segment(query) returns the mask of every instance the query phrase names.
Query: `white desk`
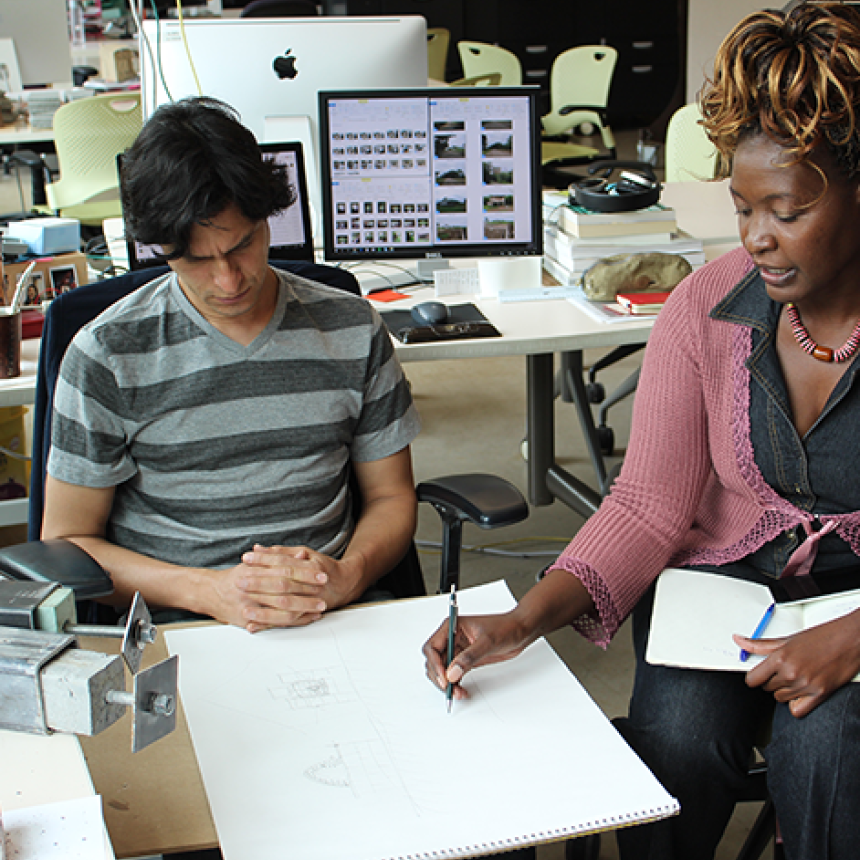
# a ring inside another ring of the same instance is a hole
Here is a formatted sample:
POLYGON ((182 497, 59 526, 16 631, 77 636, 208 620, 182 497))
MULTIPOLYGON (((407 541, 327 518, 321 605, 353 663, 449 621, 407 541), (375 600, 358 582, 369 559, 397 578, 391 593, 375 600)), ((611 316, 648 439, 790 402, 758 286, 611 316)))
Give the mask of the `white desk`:
MULTIPOLYGON (((46 736, 0 730, 0 809, 8 811, 94 796, 95 789, 78 739, 73 735, 58 734, 46 736)), ((113 850, 105 832, 105 859, 114 858, 113 850)))
POLYGON ((28 122, 19 122, 10 125, 0 126, 0 146, 16 146, 37 143, 54 143, 54 129, 32 129, 28 122))
MULTIPOLYGON (((629 322, 608 324, 598 322, 567 300, 503 303, 497 299, 468 296, 445 298, 448 305, 473 302, 501 333, 503 337, 404 345, 395 340, 395 351, 401 362, 425 360, 523 355, 527 362, 527 396, 528 496, 532 505, 547 505, 557 498, 587 517, 599 506, 601 494, 560 467, 555 461, 554 404, 554 353, 563 354, 583 430, 595 449, 599 450, 594 423, 584 390, 582 352, 587 349, 640 343, 647 339, 654 320, 633 318, 629 322)), ((433 297, 432 288, 416 291, 409 299, 392 303, 375 303, 380 311, 402 309, 433 297)), ((607 479, 601 462, 595 464, 600 485, 607 479)))

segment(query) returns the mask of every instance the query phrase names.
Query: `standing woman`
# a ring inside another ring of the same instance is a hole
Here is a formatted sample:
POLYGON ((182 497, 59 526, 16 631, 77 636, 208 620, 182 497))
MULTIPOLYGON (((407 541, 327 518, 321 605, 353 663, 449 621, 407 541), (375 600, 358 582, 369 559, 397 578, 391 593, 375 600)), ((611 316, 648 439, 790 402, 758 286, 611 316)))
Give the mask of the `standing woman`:
POLYGON ((472 667, 513 658, 538 637, 569 623, 595 642, 605 645, 632 612, 637 666, 629 717, 617 723, 628 741, 682 805, 678 818, 618 832, 624 860, 694 860, 713 857, 746 776, 753 744, 767 724, 773 725, 767 751, 768 779, 788 857, 798 860, 857 858, 860 844, 860 685, 849 683, 860 671, 860 612, 784 639, 736 639, 737 646, 766 658, 746 674, 650 666, 644 661, 655 578, 665 566, 681 566, 762 582, 811 570, 823 577, 860 563, 860 128, 860 16, 846 6, 802 4, 788 13, 765 11, 750 14, 730 33, 717 55, 714 76, 702 95, 705 130, 720 152, 737 210, 742 246, 699 270, 678 286, 658 318, 646 352, 625 465, 609 496, 539 583, 508 614, 460 618, 456 658, 446 668, 445 624, 425 645, 428 676, 439 686, 459 682, 472 667))

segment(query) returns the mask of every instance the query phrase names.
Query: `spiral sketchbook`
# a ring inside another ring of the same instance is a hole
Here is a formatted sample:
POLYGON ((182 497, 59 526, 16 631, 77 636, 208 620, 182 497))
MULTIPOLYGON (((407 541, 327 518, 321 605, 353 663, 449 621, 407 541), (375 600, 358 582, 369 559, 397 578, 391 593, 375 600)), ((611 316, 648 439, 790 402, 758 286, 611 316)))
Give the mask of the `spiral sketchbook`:
MULTIPOLYGON (((447 595, 340 610, 307 627, 251 635, 234 627, 218 626, 168 631, 167 648, 180 657, 180 691, 225 860, 269 860, 278 856, 306 860, 424 860, 478 856, 659 819, 677 813, 679 806, 626 744, 545 641, 539 640, 513 661, 473 671, 464 682, 471 696, 447 711, 445 697, 426 679, 421 645, 448 613, 447 595)), ((504 582, 459 592, 460 615, 505 611, 515 603, 504 582)))

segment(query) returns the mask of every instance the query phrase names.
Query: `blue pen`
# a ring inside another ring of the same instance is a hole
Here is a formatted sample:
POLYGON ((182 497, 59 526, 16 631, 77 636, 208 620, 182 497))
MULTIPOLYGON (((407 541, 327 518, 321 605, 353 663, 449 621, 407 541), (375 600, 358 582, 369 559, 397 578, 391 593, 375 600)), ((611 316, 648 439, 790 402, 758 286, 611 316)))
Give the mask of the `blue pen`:
MULTIPOLYGON (((749 638, 754 639, 759 639, 765 631, 773 616, 776 607, 776 603, 771 603, 765 612, 752 634, 749 638)), ((742 649, 740 653, 740 661, 745 662, 750 655, 746 650, 742 649)))

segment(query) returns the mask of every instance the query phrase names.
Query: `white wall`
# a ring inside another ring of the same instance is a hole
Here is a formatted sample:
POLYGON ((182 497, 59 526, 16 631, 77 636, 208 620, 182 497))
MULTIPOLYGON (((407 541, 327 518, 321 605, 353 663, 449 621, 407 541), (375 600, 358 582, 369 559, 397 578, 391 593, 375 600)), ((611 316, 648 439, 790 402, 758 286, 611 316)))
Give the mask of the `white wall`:
POLYGON ((774 8, 778 3, 763 3, 756 0, 689 0, 687 75, 686 99, 688 103, 693 102, 705 82, 705 73, 711 74, 716 53, 723 39, 738 21, 750 12, 765 8, 774 8))

